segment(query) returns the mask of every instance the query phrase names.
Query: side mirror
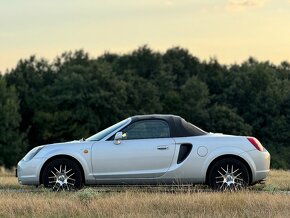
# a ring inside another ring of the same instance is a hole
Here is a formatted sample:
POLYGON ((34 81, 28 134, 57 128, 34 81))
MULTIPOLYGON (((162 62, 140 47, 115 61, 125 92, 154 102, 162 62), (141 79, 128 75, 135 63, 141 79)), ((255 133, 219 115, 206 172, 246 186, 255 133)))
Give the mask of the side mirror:
POLYGON ((117 132, 115 135, 114 140, 114 144, 119 145, 120 144, 122 139, 123 139, 123 133, 121 132, 117 132))

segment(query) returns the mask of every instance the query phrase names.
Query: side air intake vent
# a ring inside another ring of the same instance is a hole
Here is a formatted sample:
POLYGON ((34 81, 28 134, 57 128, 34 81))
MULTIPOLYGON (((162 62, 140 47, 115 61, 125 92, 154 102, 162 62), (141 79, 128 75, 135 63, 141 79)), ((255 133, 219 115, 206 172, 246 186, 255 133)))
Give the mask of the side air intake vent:
POLYGON ((192 144, 187 143, 185 144, 181 144, 180 147, 179 153, 177 161, 177 165, 178 164, 182 162, 187 158, 190 153, 192 149, 192 144))

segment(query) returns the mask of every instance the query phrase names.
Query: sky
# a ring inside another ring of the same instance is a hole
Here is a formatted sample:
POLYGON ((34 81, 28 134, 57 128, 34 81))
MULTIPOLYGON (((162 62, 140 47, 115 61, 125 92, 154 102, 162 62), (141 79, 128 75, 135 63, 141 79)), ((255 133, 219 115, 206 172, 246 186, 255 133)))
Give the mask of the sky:
POLYGON ((34 55, 40 58, 45 58, 51 61, 65 51, 83 49, 89 53, 92 58, 107 52, 112 52, 121 54, 130 52, 143 45, 147 45, 153 50, 163 52, 172 47, 179 46, 187 49, 195 56, 203 60, 208 60, 216 57, 222 64, 230 64, 239 63, 245 60, 250 56, 254 57, 261 61, 268 60, 278 65, 281 61, 290 61, 290 0, 124 0, 120 1, 112 0, 0 0, 0 72, 4 72, 8 69, 14 68, 19 60, 34 55))

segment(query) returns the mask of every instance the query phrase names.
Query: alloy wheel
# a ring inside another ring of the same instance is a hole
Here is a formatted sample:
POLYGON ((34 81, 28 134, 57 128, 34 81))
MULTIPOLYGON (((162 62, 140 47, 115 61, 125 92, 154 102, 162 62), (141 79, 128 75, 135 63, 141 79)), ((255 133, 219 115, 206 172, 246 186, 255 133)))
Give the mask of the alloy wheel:
POLYGON ((61 165, 60 164, 59 169, 55 167, 54 168, 50 170, 49 180, 49 184, 52 188, 53 191, 69 191, 75 189, 75 183, 76 179, 74 177, 75 173, 73 170, 73 169, 67 167, 67 165, 61 165))
POLYGON ((222 167, 217 171, 219 175, 220 176, 215 177, 215 181, 216 185, 220 188, 217 189, 225 191, 227 190, 231 191, 235 191, 239 190, 244 187, 245 182, 244 181, 243 177, 243 173, 239 168, 235 168, 234 165, 230 165, 228 164, 227 163, 226 168, 222 167))

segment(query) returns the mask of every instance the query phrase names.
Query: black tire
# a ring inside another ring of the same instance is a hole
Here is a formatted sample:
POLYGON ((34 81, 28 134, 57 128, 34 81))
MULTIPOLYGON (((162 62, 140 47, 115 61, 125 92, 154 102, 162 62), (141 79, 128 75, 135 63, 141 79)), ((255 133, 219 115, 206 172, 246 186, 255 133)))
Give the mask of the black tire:
POLYGON ((209 172, 209 176, 208 181, 209 185, 215 190, 224 191, 228 190, 229 191, 235 191, 240 190, 248 186, 250 181, 249 173, 247 168, 244 163, 236 159, 232 158, 226 158, 218 161, 212 166, 209 172))
POLYGON ((83 187, 83 180, 81 170, 79 166, 73 161, 68 159, 62 158, 58 159, 56 159, 51 161, 45 168, 43 172, 42 178, 43 184, 46 188, 50 188, 54 191, 66 191, 77 190, 83 187))

